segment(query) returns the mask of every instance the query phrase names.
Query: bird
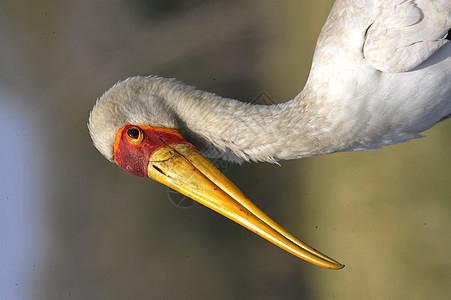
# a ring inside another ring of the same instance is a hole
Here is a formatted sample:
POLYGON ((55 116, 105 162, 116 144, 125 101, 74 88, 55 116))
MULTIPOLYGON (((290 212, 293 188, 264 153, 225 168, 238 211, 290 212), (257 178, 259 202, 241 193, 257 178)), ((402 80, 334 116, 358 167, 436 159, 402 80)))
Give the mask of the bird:
POLYGON ((344 265, 304 243, 275 222, 259 209, 206 158, 218 158, 235 163, 250 162, 274 162, 347 151, 372 150, 421 137, 422 132, 451 117, 451 44, 449 40, 451 21, 451 1, 447 0, 336 0, 318 38, 308 79, 300 93, 288 102, 271 105, 252 104, 218 96, 178 81, 153 75, 131 77, 117 83, 98 98, 89 116, 88 127, 94 145, 109 161, 114 162, 127 173, 156 180, 212 209, 254 232, 283 249, 308 262, 330 269, 342 269, 344 265))

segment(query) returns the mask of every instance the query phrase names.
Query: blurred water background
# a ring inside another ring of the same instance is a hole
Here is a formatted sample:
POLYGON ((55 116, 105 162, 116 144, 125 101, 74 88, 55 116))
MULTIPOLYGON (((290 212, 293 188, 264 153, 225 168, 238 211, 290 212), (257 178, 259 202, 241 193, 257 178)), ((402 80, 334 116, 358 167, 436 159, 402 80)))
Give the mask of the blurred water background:
POLYGON ((199 205, 179 208, 170 200, 168 190, 159 184, 129 175, 104 159, 92 145, 86 125, 90 110, 99 96, 114 83, 129 76, 154 74, 177 79, 223 96, 250 102, 261 101, 262 94, 266 103, 284 102, 294 97, 302 88, 307 78, 317 36, 333 4, 332 0, 308 1, 286 0, 170 0, 77 0, 2 0, 0 4, 0 299, 267 299, 449 299, 451 292, 451 156, 451 121, 443 123, 425 133, 426 138, 372 152, 342 153, 281 163, 282 167, 266 164, 224 165, 225 174, 252 200, 279 223, 310 244, 346 264, 341 271, 326 270, 301 261, 221 216, 199 205))

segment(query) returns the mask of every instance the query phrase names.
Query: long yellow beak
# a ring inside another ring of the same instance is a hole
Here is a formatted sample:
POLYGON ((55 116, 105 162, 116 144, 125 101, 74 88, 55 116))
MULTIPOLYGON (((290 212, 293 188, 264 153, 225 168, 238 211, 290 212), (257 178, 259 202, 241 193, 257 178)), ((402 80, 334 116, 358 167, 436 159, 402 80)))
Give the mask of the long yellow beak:
POLYGON ((307 261, 322 267, 333 269, 340 269, 345 266, 335 260, 321 253, 298 239, 272 220, 242 194, 234 184, 229 181, 226 177, 192 146, 188 144, 174 144, 167 147, 159 148, 150 156, 148 167, 148 177, 158 181, 204 205, 223 215, 254 232, 283 249, 307 261))

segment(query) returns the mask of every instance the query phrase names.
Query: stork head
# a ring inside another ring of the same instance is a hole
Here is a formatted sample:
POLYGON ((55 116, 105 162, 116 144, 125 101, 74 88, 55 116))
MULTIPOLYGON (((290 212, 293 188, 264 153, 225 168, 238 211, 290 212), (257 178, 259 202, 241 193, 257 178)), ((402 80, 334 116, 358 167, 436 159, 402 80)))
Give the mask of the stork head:
POLYGON ((183 122, 172 107, 168 98, 182 101, 187 94, 192 93, 194 88, 169 79, 154 77, 133 77, 115 85, 98 100, 90 115, 88 127, 95 146, 108 160, 116 162, 127 173, 143 177, 147 176, 168 186, 240 224, 289 252, 308 261, 327 268, 340 269, 343 265, 312 248, 292 235, 267 216, 250 201, 185 138, 178 129, 183 122))
POLYGON ((114 162, 114 145, 118 131, 128 124, 140 126, 145 126, 149 125, 154 127, 173 128, 177 126, 176 122, 177 118, 173 110, 165 99, 172 94, 176 95, 186 93, 195 88, 180 83, 172 79, 167 79, 159 77, 140 77, 139 76, 129 78, 116 84, 107 91, 99 98, 90 115, 88 126, 94 144, 99 151, 110 161, 114 162))

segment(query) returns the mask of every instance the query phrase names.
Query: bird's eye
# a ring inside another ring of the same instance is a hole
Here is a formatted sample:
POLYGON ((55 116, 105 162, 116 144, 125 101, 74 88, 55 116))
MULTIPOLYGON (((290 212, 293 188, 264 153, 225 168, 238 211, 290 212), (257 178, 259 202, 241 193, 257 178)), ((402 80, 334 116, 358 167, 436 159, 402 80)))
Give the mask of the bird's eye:
POLYGON ((139 130, 136 128, 132 128, 127 131, 128 136, 134 139, 135 139, 139 138, 139 134, 140 134, 139 130))
POLYGON ((134 127, 127 129, 127 134, 129 138, 129 141, 136 144, 136 143, 140 143, 143 139, 143 135, 142 131, 138 128, 134 127))

